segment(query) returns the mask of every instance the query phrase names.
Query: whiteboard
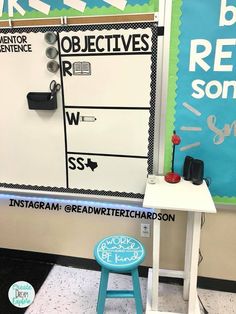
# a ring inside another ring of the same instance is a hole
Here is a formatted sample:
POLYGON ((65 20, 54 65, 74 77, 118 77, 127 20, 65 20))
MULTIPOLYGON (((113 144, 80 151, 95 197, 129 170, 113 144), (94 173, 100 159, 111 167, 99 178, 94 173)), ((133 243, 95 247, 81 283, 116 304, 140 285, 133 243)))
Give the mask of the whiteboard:
POLYGON ((142 199, 144 194, 146 178, 152 172, 156 153, 152 150, 158 134, 154 132, 155 127, 157 52, 158 24, 149 23, 110 24, 78 26, 7 29, 0 29, 0 64, 2 76, 0 91, 1 95, 0 136, 1 149, 0 160, 1 168, 0 185, 1 189, 11 189, 23 191, 59 192, 65 194, 76 193, 76 195, 134 199, 142 199), (61 88, 57 95, 57 110, 29 110, 26 95, 30 92, 49 92, 49 84, 53 80, 60 84, 61 88), (48 57, 44 54, 49 45, 45 40, 44 34, 52 30, 59 38, 54 46, 59 53, 55 60, 61 66, 55 75, 47 70, 48 57), (18 51, 23 42, 25 51, 18 51))

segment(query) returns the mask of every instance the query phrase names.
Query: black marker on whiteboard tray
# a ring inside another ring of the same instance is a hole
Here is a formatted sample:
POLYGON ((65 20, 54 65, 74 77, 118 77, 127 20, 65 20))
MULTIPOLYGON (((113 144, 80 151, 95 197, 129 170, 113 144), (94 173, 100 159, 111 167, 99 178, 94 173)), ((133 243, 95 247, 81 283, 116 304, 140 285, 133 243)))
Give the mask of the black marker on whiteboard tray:
POLYGON ((96 117, 92 116, 80 116, 80 121, 83 122, 95 122, 97 120, 96 117))

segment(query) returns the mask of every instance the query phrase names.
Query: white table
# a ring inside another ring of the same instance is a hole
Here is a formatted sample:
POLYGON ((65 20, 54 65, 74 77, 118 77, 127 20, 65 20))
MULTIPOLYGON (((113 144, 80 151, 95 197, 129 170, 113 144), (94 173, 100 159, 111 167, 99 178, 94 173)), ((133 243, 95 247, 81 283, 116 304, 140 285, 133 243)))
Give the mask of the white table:
POLYGON ((170 312, 162 312, 158 311, 158 295, 159 275, 184 279, 183 296, 184 300, 188 300, 188 314, 200 314, 199 303, 197 299, 197 281, 201 223, 201 213, 216 213, 216 209, 213 201, 205 181, 200 185, 194 185, 190 182, 182 179, 178 184, 171 184, 164 181, 164 176, 156 176, 154 185, 150 183, 150 176, 147 181, 143 207, 150 208, 154 208, 158 214, 162 209, 167 210, 184 211, 188 211, 185 251, 185 260, 184 271, 179 271, 159 269, 160 237, 160 221, 156 219, 153 223, 153 268, 149 270, 148 281, 146 314, 161 313, 172 313, 170 312))

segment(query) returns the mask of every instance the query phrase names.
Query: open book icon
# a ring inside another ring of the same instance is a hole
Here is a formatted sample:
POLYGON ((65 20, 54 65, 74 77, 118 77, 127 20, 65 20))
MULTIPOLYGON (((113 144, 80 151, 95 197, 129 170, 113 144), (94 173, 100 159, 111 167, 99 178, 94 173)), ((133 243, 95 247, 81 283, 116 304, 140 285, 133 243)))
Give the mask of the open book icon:
POLYGON ((91 75, 91 66, 90 62, 82 61, 84 62, 74 62, 73 65, 73 74, 76 75, 91 75))

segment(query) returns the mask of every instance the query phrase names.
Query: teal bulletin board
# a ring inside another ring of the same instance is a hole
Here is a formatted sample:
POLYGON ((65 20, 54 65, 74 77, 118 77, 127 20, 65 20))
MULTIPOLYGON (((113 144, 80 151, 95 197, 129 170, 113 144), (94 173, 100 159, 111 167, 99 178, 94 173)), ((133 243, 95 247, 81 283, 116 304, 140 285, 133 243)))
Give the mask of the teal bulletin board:
POLYGON ((236 187, 235 183, 236 175, 236 83, 235 79, 236 63, 236 1, 213 0, 209 1, 201 0, 173 0, 172 28, 171 35, 169 83, 166 133, 165 166, 165 171, 170 170, 171 156, 171 135, 174 128, 182 140, 180 145, 176 147, 175 170, 182 174, 182 166, 186 155, 203 160, 205 165, 205 176, 210 179, 210 191, 216 203, 236 205, 236 187))

